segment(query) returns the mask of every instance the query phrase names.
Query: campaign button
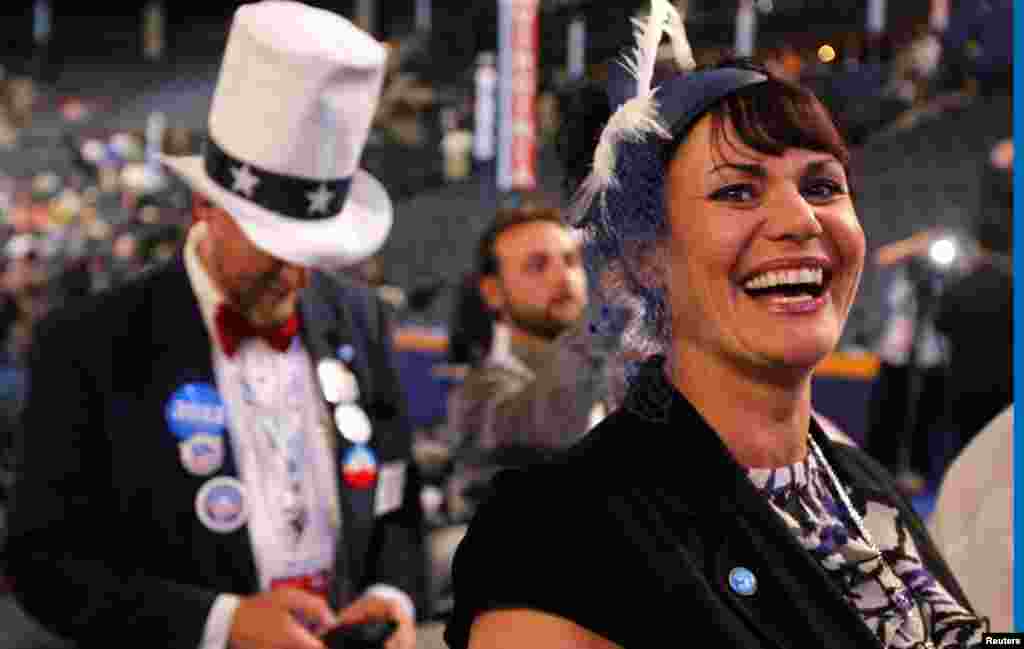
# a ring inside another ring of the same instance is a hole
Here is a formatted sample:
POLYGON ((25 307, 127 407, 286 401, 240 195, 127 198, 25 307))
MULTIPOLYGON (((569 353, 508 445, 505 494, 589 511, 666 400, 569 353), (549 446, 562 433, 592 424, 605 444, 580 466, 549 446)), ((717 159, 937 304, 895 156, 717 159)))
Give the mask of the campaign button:
POLYGON ((347 369, 343 363, 335 359, 324 358, 317 364, 317 372, 323 394, 327 401, 334 404, 355 402, 359 396, 359 387, 354 374, 347 369))
POLYGON ((349 363, 355 358, 355 348, 350 344, 341 344, 337 350, 337 355, 339 359, 345 363, 349 363))
POLYGON ((207 476, 219 470, 223 464, 224 454, 224 441, 222 436, 218 435, 197 434, 184 441, 179 442, 179 448, 182 465, 191 474, 201 476, 207 476))
POLYGON ((345 483, 349 486, 356 489, 366 489, 372 487, 375 482, 377 473, 377 460, 372 450, 364 445, 357 445, 350 448, 345 454, 342 464, 342 473, 345 483))
POLYGON ((341 404, 335 408, 334 417, 339 433, 352 443, 359 445, 366 445, 372 437, 372 425, 364 410, 360 406, 353 404, 341 404))
POLYGON ((165 409, 165 416, 168 427, 179 440, 186 440, 195 435, 201 434, 212 435, 220 435, 226 424, 226 413, 224 405, 215 387, 206 383, 187 383, 178 388, 168 400, 165 409))
POLYGON ((729 583, 732 590, 738 594, 746 596, 751 596, 756 592, 757 586, 757 581, 755 576, 749 569, 742 567, 735 567, 730 572, 728 576, 729 583))
POLYGON ((198 491, 195 502, 196 513, 203 525, 212 531, 222 533, 234 532, 247 523, 249 513, 247 500, 244 487, 240 481, 234 478, 222 476, 209 480, 198 491))

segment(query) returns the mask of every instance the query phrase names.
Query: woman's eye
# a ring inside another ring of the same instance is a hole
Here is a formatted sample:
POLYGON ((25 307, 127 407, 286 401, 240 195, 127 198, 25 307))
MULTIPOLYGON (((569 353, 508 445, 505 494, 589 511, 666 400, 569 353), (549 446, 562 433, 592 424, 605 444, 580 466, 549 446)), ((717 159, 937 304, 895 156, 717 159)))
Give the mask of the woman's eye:
POLYGON ((846 193, 845 188, 839 182, 829 179, 818 179, 806 183, 801 192, 810 199, 827 200, 846 193))
POLYGON ((757 196, 757 190, 752 184, 736 184, 723 187, 713 192, 710 197, 712 200, 732 202, 747 202, 755 200, 757 196))

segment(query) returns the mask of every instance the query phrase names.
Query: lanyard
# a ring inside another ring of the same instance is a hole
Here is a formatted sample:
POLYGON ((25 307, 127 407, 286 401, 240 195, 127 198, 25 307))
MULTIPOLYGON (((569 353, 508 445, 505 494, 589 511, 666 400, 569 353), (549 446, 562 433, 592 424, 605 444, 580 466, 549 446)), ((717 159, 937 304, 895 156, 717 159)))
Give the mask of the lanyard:
MULTIPOLYGON (((808 436, 809 444, 813 453, 824 468, 833 488, 837 493, 843 505, 856 527, 860 535, 878 557, 883 567, 891 572, 902 584, 902 580, 888 564, 885 560, 880 549, 874 542, 862 518, 850 500, 848 494, 839 481, 831 466, 813 437, 808 436)), ((915 607, 913 598, 908 592, 907 587, 903 586, 891 595, 896 605, 903 611, 918 615, 923 629, 926 635, 930 635, 926 617, 920 606, 915 607)), ((934 644, 927 636, 925 641, 917 644, 922 649, 936 649, 934 644)))

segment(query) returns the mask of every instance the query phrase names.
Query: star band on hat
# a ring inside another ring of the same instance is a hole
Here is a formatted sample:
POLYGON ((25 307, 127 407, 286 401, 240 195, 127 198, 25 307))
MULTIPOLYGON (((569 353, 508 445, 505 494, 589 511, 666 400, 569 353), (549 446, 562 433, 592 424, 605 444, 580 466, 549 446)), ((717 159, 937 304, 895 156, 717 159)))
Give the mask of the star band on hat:
POLYGON ((207 175, 218 184, 272 212, 298 220, 312 220, 332 217, 343 209, 352 178, 339 178, 327 181, 302 178, 273 172, 238 160, 222 149, 212 137, 207 141, 204 153, 204 164, 207 175))

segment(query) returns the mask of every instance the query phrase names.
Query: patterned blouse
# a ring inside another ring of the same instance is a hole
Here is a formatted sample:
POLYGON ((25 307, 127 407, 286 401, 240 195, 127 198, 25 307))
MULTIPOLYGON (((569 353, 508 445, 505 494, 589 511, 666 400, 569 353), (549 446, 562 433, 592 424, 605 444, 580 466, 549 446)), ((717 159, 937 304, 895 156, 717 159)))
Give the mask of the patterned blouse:
POLYGON ((748 469, 749 477, 805 548, 815 556, 884 647, 894 649, 912 649, 930 646, 924 643, 930 640, 936 649, 962 648, 980 646, 983 622, 963 608, 923 566, 916 546, 898 510, 884 503, 851 495, 850 500, 855 503, 872 539, 881 551, 881 558, 861 535, 832 486, 828 474, 812 451, 805 460, 793 465, 771 469, 748 469))

